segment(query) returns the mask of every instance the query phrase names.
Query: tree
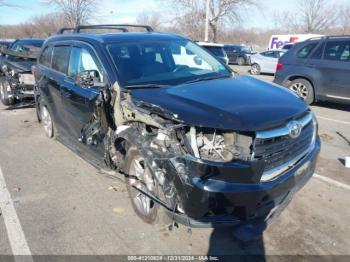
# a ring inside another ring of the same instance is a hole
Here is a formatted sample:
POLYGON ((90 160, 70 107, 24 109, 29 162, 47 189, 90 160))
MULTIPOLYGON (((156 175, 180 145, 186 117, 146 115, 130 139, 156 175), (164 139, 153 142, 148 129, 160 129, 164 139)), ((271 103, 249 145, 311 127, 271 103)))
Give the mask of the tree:
POLYGON ((324 31, 330 28, 335 22, 337 18, 337 10, 336 6, 331 6, 330 1, 324 0, 298 0, 298 9, 295 17, 296 21, 300 19, 300 24, 301 28, 304 33, 319 33, 324 31))
POLYGON ((346 34, 350 34, 350 15, 349 17, 350 11, 350 5, 348 2, 348 4, 340 6, 340 9, 338 17, 338 22, 340 29, 340 33, 344 35, 346 34))
POLYGON ((72 27, 76 27, 77 26, 87 22, 91 16, 94 10, 97 6, 98 1, 96 0, 44 0, 45 3, 48 4, 54 5, 63 15, 67 24, 72 27))
POLYGON ((53 34, 57 33, 60 28, 67 27, 69 26, 65 21, 63 14, 59 13, 48 13, 50 14, 39 15, 41 16, 36 16, 31 19, 29 23, 31 24, 35 31, 35 34, 45 38, 50 36, 53 34))
MULTIPOLYGON (((240 19, 239 10, 243 7, 250 6, 255 4, 257 0, 209 0, 209 26, 211 30, 212 34, 211 40, 215 42, 217 41, 218 30, 220 23, 224 23, 229 21, 234 22, 240 19)), ((197 17, 201 19, 204 25, 204 21, 206 12, 206 0, 173 0, 174 5, 180 10, 181 15, 177 16, 180 20, 187 16, 197 17)), ((201 21, 197 21, 197 23, 201 23, 201 21)))
POLYGON ((136 19, 136 23, 139 24, 145 25, 149 25, 156 31, 160 31, 160 28, 163 22, 162 19, 161 15, 158 13, 154 13, 144 12, 140 14, 139 14, 136 19))

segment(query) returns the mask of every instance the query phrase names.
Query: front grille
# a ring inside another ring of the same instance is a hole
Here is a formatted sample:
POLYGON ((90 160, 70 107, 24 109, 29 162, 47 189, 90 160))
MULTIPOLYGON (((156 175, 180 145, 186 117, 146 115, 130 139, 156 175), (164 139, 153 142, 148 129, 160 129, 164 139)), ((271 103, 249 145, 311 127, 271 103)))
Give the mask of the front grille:
POLYGON ((309 116, 307 121, 303 121, 303 127, 300 134, 297 138, 292 138, 287 134, 278 135, 278 132, 276 132, 276 136, 270 137, 261 137, 263 138, 256 137, 254 145, 254 158, 260 160, 264 160, 266 164, 265 168, 265 172, 270 170, 275 169, 293 160, 300 160, 295 158, 299 156, 302 157, 302 154, 308 150, 311 144, 313 139, 314 127, 313 122, 309 116))

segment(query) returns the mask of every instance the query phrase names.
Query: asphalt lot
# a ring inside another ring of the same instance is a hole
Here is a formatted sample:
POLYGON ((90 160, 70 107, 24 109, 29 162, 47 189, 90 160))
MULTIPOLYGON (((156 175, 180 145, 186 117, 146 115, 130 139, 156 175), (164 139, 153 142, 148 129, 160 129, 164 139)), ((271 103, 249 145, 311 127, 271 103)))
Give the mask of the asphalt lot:
MULTIPOLYGON (((34 108, 28 108, 9 111, 0 105, 0 254, 65 255, 157 254, 195 254, 199 255, 216 254, 315 255, 350 255, 350 169, 346 169, 341 161, 346 155, 350 156, 350 132, 350 107, 325 103, 312 106, 319 120, 322 149, 316 176, 297 194, 290 205, 276 222, 269 227, 262 239, 245 244, 233 238, 229 229, 194 229, 190 232, 183 225, 170 232, 161 227, 146 225, 135 215, 129 202, 124 184, 120 181, 98 171, 57 141, 46 138, 41 126, 37 123, 34 108)), ((239 72, 246 73, 249 67, 235 67, 239 72)), ((268 82, 273 76, 260 77, 268 82)))

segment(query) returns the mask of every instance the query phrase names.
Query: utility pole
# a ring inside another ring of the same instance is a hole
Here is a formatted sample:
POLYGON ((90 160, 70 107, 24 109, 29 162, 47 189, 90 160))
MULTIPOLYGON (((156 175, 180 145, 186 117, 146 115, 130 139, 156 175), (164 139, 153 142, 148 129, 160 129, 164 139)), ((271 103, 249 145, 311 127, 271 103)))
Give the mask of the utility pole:
POLYGON ((206 0, 206 11, 205 26, 205 40, 203 41, 208 42, 209 38, 209 5, 211 0, 206 0))

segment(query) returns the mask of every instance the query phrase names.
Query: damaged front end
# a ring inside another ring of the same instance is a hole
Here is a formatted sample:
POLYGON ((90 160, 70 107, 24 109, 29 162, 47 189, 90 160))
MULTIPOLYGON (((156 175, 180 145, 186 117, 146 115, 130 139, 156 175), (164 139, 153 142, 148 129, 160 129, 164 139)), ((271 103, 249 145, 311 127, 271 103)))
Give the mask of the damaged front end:
POLYGON ((8 57, 1 69, 4 76, 1 81, 1 90, 2 100, 5 105, 10 105, 23 106, 34 105, 34 90, 35 80, 33 74, 32 76, 31 67, 35 61, 32 57, 28 57, 24 58, 22 53, 20 57, 13 57, 13 52, 11 52, 12 57, 8 57))
POLYGON ((307 112, 295 120, 302 126, 299 138, 292 138, 286 132, 286 126, 282 124, 269 130, 247 132, 195 126, 185 123, 175 114, 153 104, 133 99, 131 90, 124 90, 116 83, 112 89, 104 88, 96 102, 96 111, 92 120, 83 130, 81 140, 87 144, 104 143, 106 163, 127 176, 126 164, 128 148, 135 146, 144 157, 146 164, 164 193, 159 196, 140 188, 136 188, 139 192, 165 208, 169 216, 177 222, 193 227, 201 227, 263 225, 262 231, 270 221, 279 214, 288 203, 295 192, 304 185, 314 172, 316 160, 320 149, 320 142, 317 136, 317 124, 311 112, 307 112))

